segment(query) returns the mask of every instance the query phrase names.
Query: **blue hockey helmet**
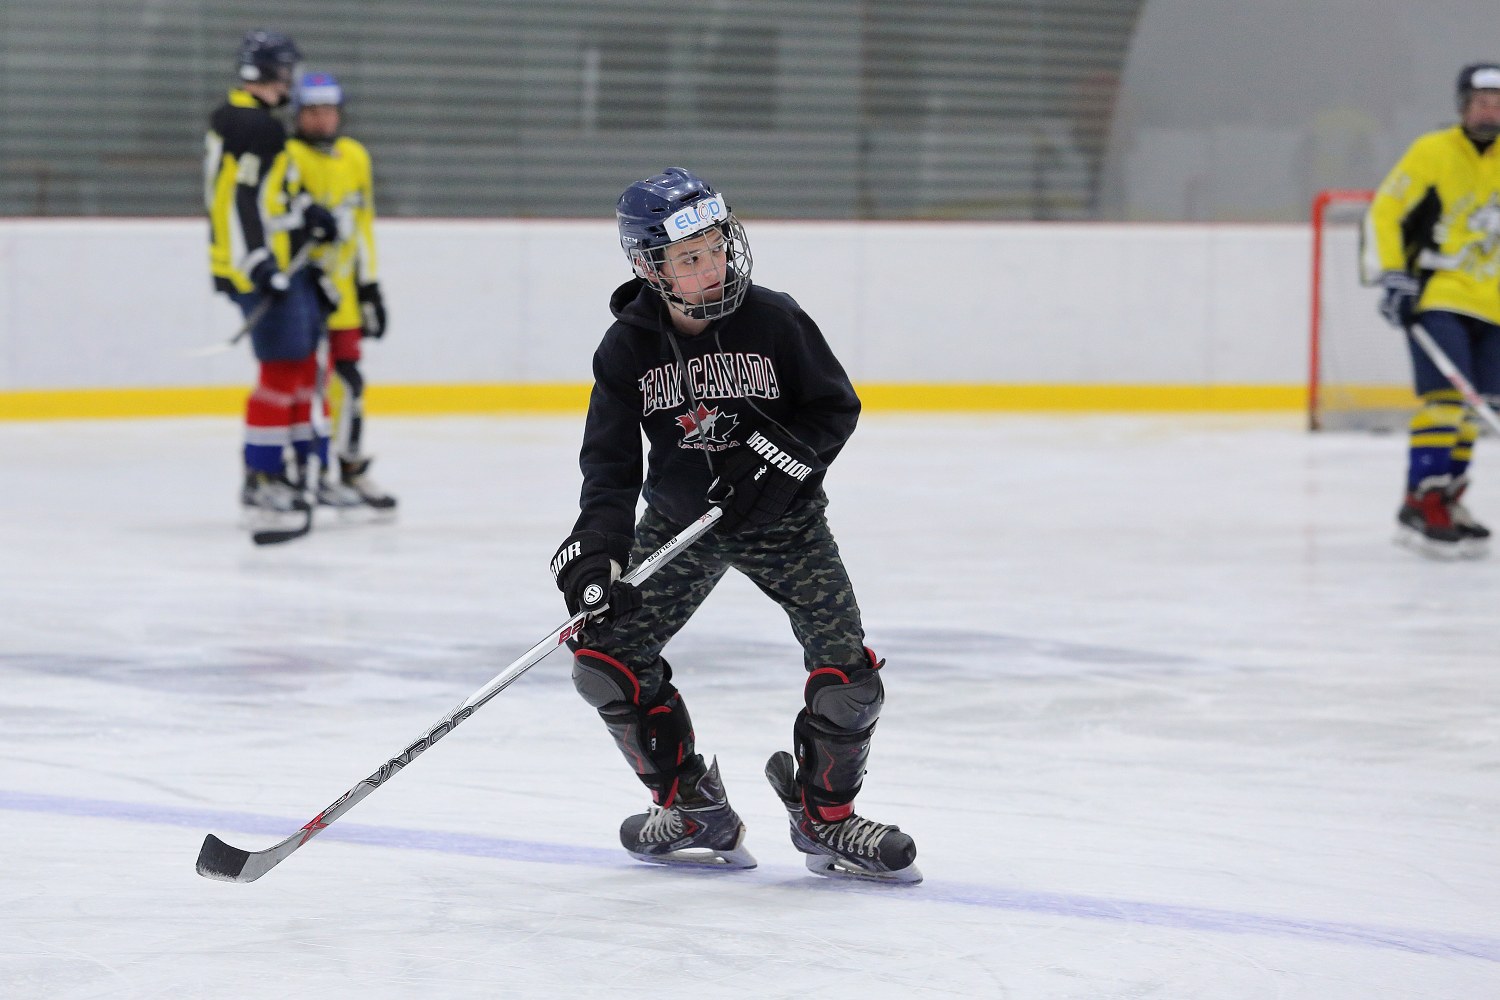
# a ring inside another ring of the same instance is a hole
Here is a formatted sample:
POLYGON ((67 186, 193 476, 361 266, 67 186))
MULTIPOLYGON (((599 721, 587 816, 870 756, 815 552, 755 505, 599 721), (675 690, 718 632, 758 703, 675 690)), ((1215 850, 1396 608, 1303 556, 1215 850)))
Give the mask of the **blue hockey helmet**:
POLYGON ((617 201, 616 214, 620 243, 636 274, 671 304, 697 319, 712 319, 727 315, 739 306, 749 288, 752 260, 744 230, 721 194, 701 178, 683 168, 669 167, 661 173, 632 183, 617 201), (674 277, 667 249, 675 243, 706 233, 717 236, 715 248, 726 255, 726 276, 721 290, 714 300, 690 304, 674 290, 674 277))
POLYGON ((242 40, 238 52, 238 74, 240 79, 246 82, 269 82, 278 81, 290 84, 293 78, 295 67, 302 57, 292 38, 282 33, 266 29, 256 29, 247 33, 242 40))
POLYGON ((292 96, 293 111, 307 106, 333 106, 342 107, 344 100, 343 90, 337 80, 330 72, 307 72, 302 75, 298 81, 292 96))
POLYGON ((1500 64, 1492 63, 1474 63, 1466 66, 1461 70, 1457 81, 1456 92, 1457 109, 1461 116, 1465 113, 1473 93, 1477 90, 1500 90, 1500 64))

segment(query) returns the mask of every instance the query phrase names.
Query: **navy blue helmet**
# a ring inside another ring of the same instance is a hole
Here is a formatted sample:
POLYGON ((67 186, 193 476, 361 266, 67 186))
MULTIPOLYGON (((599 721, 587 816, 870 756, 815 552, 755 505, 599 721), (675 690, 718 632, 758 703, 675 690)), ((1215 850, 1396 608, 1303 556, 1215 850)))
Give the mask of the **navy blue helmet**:
POLYGON ((723 197, 705 181, 683 168, 669 167, 660 174, 630 184, 617 202, 616 213, 620 243, 636 274, 671 304, 697 319, 714 319, 735 311, 749 289, 752 260, 744 230, 723 197), (706 296, 693 293, 691 303, 679 293, 680 280, 675 268, 682 255, 669 251, 673 244, 696 239, 691 246, 696 258, 721 253, 725 256, 724 279, 721 286, 710 290, 706 296))
POLYGON ((245 34, 238 52, 238 73, 241 80, 248 82, 264 82, 279 81, 291 84, 296 64, 301 60, 301 54, 290 36, 266 29, 255 29, 245 34))
POLYGON ((1464 67, 1459 74, 1456 90, 1457 107, 1461 116, 1466 112, 1469 101, 1475 90, 1492 89, 1500 89, 1500 64, 1492 63, 1475 63, 1464 67))

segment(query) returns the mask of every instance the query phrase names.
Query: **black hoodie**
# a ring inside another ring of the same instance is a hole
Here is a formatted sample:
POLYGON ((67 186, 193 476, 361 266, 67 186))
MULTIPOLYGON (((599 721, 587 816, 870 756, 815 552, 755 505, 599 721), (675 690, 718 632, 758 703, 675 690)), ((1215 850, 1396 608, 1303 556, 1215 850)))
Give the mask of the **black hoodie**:
POLYGON ((816 456, 798 497, 816 496, 825 473, 855 428, 861 404, 844 370, 818 328, 790 296, 752 284, 739 308, 695 336, 677 333, 659 294, 637 278, 614 291, 609 307, 616 318, 593 355, 594 378, 580 458, 583 480, 577 529, 604 532, 612 555, 624 566, 633 535, 638 497, 674 523, 688 524, 709 509, 706 494, 713 477, 704 451, 722 468, 723 455, 758 430, 777 440, 798 444, 816 456), (691 377, 697 409, 688 401, 670 338, 674 338, 691 377), (641 430, 649 442, 643 486, 641 430))

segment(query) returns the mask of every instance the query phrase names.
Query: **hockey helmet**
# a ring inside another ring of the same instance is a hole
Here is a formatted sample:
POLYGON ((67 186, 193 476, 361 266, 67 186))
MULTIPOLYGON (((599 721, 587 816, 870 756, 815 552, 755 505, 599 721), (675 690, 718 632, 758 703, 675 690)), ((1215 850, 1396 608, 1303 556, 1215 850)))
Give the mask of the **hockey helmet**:
POLYGON ((1457 108, 1460 116, 1466 112, 1470 98, 1476 90, 1500 90, 1500 64, 1492 63, 1475 63, 1464 67, 1460 72, 1457 82, 1456 91, 1457 108))
POLYGON ((632 183, 617 201, 616 213, 620 244, 636 273, 662 297, 696 319, 712 319, 727 315, 738 308, 749 288, 752 260, 744 230, 721 194, 701 178, 683 168, 669 167, 661 173, 632 183), (721 296, 716 300, 699 304, 688 303, 672 289, 667 250, 673 243, 713 231, 721 237, 728 264, 721 296))
POLYGON ((331 106, 342 107, 344 100, 343 90, 337 80, 330 72, 306 72, 300 77, 292 94, 292 109, 294 113, 302 107, 315 106, 331 106))
POLYGON ((266 29, 256 29, 247 33, 242 40, 238 52, 238 74, 240 79, 246 82, 267 82, 278 81, 291 84, 295 67, 302 55, 290 37, 282 33, 266 29))

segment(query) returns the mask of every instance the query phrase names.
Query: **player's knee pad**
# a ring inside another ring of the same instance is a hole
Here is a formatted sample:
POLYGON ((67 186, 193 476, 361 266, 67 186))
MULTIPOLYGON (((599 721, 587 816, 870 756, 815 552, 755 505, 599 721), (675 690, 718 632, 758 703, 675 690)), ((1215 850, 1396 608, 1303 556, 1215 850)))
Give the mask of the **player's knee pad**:
POLYGON ((861 730, 873 725, 880 713, 885 697, 879 671, 884 662, 876 660, 874 653, 866 648, 869 665, 847 670, 828 667, 817 668, 809 674, 804 691, 806 706, 810 713, 838 728, 848 730, 861 730))
POLYGON ((870 741, 884 701, 883 685, 878 672, 883 663, 867 650, 870 666, 846 670, 822 667, 810 673, 805 690, 806 708, 799 714, 794 725, 794 742, 806 805, 827 820, 841 819, 849 813, 850 804, 859 791, 869 754, 870 741))
POLYGON ((692 721, 680 694, 668 680, 664 680, 653 696, 643 701, 639 681, 633 671, 613 658, 593 650, 581 649, 575 653, 573 676, 575 688, 599 713, 620 751, 659 805, 669 806, 677 794, 680 774, 696 770, 702 765, 695 752, 692 721))
POLYGON ((343 383, 348 394, 352 397, 358 397, 362 395, 364 384, 362 376, 356 362, 348 360, 337 360, 334 365, 335 373, 343 383))

